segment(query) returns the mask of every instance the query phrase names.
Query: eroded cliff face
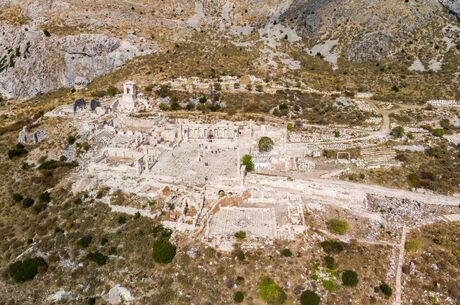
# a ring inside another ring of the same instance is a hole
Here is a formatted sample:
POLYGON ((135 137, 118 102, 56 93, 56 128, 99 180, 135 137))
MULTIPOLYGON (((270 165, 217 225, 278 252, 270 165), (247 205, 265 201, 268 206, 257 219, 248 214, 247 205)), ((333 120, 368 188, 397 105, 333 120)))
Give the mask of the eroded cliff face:
POLYGON ((420 58, 424 61, 442 60, 444 53, 456 46, 460 32, 457 19, 448 13, 443 5, 453 11, 458 10, 459 1, 443 0, 418 1, 338 0, 198 0, 167 0, 154 3, 147 0, 125 1, 88 0, 74 1, 52 0, 4 0, 0 5, 0 92, 8 97, 17 98, 26 98, 61 87, 84 86, 96 77, 115 70, 132 58, 156 52, 165 52, 199 32, 229 39, 238 46, 260 52, 260 67, 267 69, 300 69, 298 61, 288 56, 282 48, 285 42, 302 52, 320 49, 324 46, 329 46, 325 57, 331 56, 332 68, 337 69, 336 60, 341 57, 351 62, 397 60, 403 58, 420 58), (46 29, 51 35, 45 35, 46 29))
POLYGON ((5 96, 11 98, 26 98, 62 87, 85 86, 96 77, 112 71, 120 67, 128 60, 134 57, 149 54, 156 50, 155 44, 139 37, 131 35, 122 40, 118 38, 104 34, 83 34, 58 37, 51 36, 47 37, 44 32, 27 25, 16 28, 9 25, 3 25, 0 30, 4 33, 0 38, 0 92, 5 96))

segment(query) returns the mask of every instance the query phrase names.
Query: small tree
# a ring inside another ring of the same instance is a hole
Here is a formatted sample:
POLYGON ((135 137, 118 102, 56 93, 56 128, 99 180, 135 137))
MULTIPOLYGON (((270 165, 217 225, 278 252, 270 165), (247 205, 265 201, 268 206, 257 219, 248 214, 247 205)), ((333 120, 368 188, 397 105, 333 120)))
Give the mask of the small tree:
POLYGON ((243 165, 245 165, 247 171, 249 172, 254 170, 254 164, 250 155, 244 155, 241 161, 243 165))
POLYGON ((161 239, 154 241, 152 255, 155 262, 162 264, 167 264, 171 262, 174 258, 176 254, 176 247, 167 240, 165 239, 161 239))
POLYGON ((398 127, 393 128, 390 134, 394 137, 399 138, 401 138, 404 134, 404 128, 400 126, 396 126, 398 127))
POLYGON ((258 143, 258 145, 259 151, 264 152, 270 151, 273 147, 274 143, 272 139, 268 137, 264 136, 262 137, 261 137, 258 143))
POLYGON ((320 298, 314 291, 310 290, 303 291, 300 297, 300 301, 301 305, 319 305, 320 303, 320 298))
POLYGON ((263 86, 261 84, 257 84, 255 87, 256 91, 259 92, 263 92, 263 86))
POLYGON ((342 274, 342 281, 343 285, 353 287, 355 287, 358 283, 359 282, 358 275, 355 271, 349 270, 345 270, 342 274))
POLYGON ((238 291, 234 293, 234 297, 233 298, 236 303, 241 303, 244 299, 244 293, 242 291, 238 291))
POLYGON ((46 37, 50 37, 51 35, 51 33, 46 29, 44 29, 43 32, 46 37))
POLYGON ((260 298, 269 304, 278 305, 283 304, 287 298, 286 294, 283 290, 274 280, 269 277, 263 277, 258 284, 258 293, 260 298))
POLYGON ((246 257, 244 253, 241 249, 236 249, 234 252, 235 257, 240 261, 244 261, 246 257))
POLYGON ((240 89, 240 83, 234 83, 234 89, 240 89))

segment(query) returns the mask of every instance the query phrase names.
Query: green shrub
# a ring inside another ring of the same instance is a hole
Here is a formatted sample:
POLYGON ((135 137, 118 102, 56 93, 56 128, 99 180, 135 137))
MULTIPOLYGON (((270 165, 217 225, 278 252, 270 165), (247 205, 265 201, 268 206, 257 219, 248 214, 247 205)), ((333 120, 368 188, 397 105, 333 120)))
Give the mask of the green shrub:
POLYGON ((321 281, 324 288, 326 290, 330 292, 331 292, 336 289, 334 282, 330 280, 323 280, 321 281))
POLYGON ((244 155, 241 161, 243 165, 247 166, 246 167, 246 171, 248 171, 249 172, 254 170, 254 164, 250 155, 244 155))
POLYGON ((290 249, 286 248, 287 249, 283 249, 281 252, 281 255, 284 257, 291 257, 292 255, 292 251, 291 253, 290 249))
POLYGON ((329 254, 336 253, 341 253, 339 252, 343 251, 343 245, 341 242, 333 240, 328 240, 321 242, 321 244, 320 244, 324 251, 329 254))
POLYGON ((325 262, 326 266, 326 268, 327 268, 332 270, 336 268, 336 265, 334 257, 328 255, 323 258, 325 262))
POLYGON ((69 135, 67 138, 67 143, 70 145, 74 144, 76 140, 76 137, 72 135, 69 135))
POLYGON ((238 240, 242 240, 246 238, 246 232, 244 231, 239 231, 234 234, 234 235, 238 240))
POLYGON ((235 279, 236 284, 240 285, 244 284, 245 280, 245 278, 241 276, 237 276, 236 281, 235 279))
POLYGON ((51 201, 51 197, 49 192, 45 191, 46 192, 41 193, 39 197, 39 201, 41 202, 48 203, 51 201))
POLYGON ((458 258, 460 258, 460 249, 454 249, 453 251, 452 249, 452 254, 458 258))
POLYGON ((22 195, 18 193, 13 193, 12 196, 12 198, 15 203, 19 203, 20 202, 24 199, 23 195, 22 195))
POLYGON ((26 150, 24 145, 20 143, 19 142, 16 146, 8 151, 8 155, 9 159, 13 159, 17 157, 21 157, 27 155, 28 151, 26 150))
POLYGON ((119 216, 117 219, 118 224, 123 225, 121 224, 125 224, 127 222, 127 218, 124 216, 119 216))
POLYGON ((27 197, 22 200, 22 206, 23 208, 27 208, 31 207, 34 203, 34 200, 31 198, 27 197))
POLYGON ((245 255, 243 251, 240 249, 236 249, 234 252, 235 257, 240 261, 243 261, 245 259, 245 255))
POLYGON ((390 133, 393 137, 400 138, 404 135, 404 128, 400 126, 396 126, 398 127, 393 128, 390 133))
POLYGON ((162 264, 167 264, 171 262, 174 258, 176 254, 176 246, 175 246, 165 239, 159 239, 154 241, 152 255, 155 262, 162 264))
POLYGON ((347 233, 348 229, 348 224, 346 221, 338 219, 331 219, 327 221, 327 226, 330 232, 337 234, 343 235, 343 234, 347 233))
POLYGON ((292 123, 288 123, 287 126, 287 130, 289 131, 293 131, 295 128, 293 124, 292 123))
POLYGON ((92 240, 92 236, 91 235, 87 235, 81 238, 77 241, 77 246, 81 248, 86 248, 91 244, 92 240))
POLYGON ((301 305, 319 305, 320 303, 320 298, 314 291, 310 290, 303 291, 300 297, 300 301, 301 305))
POLYGON ((96 252, 91 252, 87 255, 87 259, 94 262, 98 265, 101 266, 105 265, 108 259, 109 258, 98 251, 94 251, 96 252))
POLYGON ((405 244, 405 249, 409 252, 415 252, 419 250, 421 246, 421 245, 420 241, 413 239, 409 239, 411 240, 407 240, 405 244))
POLYGON ((274 280, 269 277, 263 277, 258 284, 258 293, 260 298, 269 304, 276 305, 282 304, 286 301, 287 297, 283 290, 274 280))
POLYGON ((389 285, 385 283, 381 283, 379 286, 379 289, 385 296, 390 297, 392 294, 392 289, 389 285))
POLYGON ((46 29, 44 29, 43 32, 46 37, 50 37, 51 35, 51 33, 46 29))
POLYGON ((40 270, 46 270, 47 264, 43 258, 39 257, 27 259, 23 261, 19 261, 14 263, 9 266, 9 274, 15 282, 19 283, 31 280, 37 275, 40 270))
POLYGON ((238 291, 234 293, 234 297, 233 298, 236 303, 241 303, 244 299, 244 295, 242 291, 238 291))
POLYGON ((345 270, 342 274, 342 281, 343 285, 348 286, 355 287, 358 283, 359 282, 358 275, 355 271, 349 270, 345 270))
POLYGON ((272 139, 268 137, 264 136, 262 137, 261 137, 258 143, 258 145, 259 151, 264 152, 270 151, 273 147, 274 143, 272 139))
POLYGON ((214 90, 219 91, 223 90, 222 89, 222 87, 220 83, 219 82, 215 82, 213 85, 214 90))
POLYGON ((444 134, 445 133, 443 128, 437 128, 432 131, 432 135, 438 137, 442 137, 444 134))

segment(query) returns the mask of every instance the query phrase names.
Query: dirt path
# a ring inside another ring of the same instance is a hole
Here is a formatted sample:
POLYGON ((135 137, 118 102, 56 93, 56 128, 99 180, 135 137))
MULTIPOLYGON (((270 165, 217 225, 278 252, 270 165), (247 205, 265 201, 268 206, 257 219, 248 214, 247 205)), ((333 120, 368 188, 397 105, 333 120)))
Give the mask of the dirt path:
POLYGON ((402 269, 404 262, 405 249, 406 237, 408 229, 404 226, 402 230, 401 239, 399 246, 399 255, 397 268, 396 273, 395 295, 395 299, 393 305, 401 305, 402 287, 401 281, 402 273, 402 269))

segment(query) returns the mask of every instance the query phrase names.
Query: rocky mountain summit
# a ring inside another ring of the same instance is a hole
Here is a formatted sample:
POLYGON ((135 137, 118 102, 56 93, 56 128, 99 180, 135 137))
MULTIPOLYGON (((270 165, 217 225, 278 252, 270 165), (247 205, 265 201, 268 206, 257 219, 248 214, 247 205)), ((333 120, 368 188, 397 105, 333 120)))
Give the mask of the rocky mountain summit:
POLYGON ((319 55, 331 64, 333 70, 339 69, 338 59, 353 63, 364 63, 372 61, 407 61, 407 67, 418 58, 429 70, 436 71, 442 68, 444 57, 450 50, 456 54, 460 31, 458 24, 459 1, 445 0, 433 1, 384 1, 362 0, 357 1, 293 0, 250 1, 246 0, 221 1, 164 1, 156 5, 146 0, 109 2, 102 0, 96 1, 30 0, 24 1, 11 0, 0 3, 0 92, 8 98, 27 98, 62 87, 85 86, 95 78, 117 69, 130 59, 154 53, 160 54, 173 50, 174 46, 190 39, 196 33, 204 34, 214 40, 226 40, 244 50, 256 53, 259 69, 268 71, 281 69, 296 70, 300 68, 300 62, 293 53, 300 53, 312 56, 319 55))

